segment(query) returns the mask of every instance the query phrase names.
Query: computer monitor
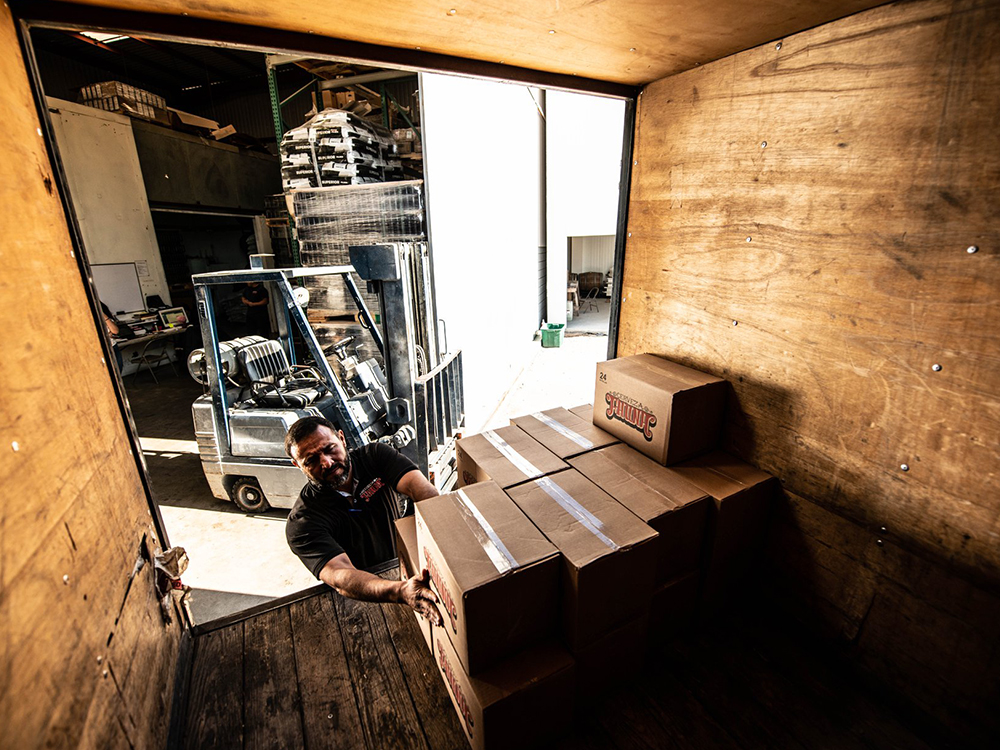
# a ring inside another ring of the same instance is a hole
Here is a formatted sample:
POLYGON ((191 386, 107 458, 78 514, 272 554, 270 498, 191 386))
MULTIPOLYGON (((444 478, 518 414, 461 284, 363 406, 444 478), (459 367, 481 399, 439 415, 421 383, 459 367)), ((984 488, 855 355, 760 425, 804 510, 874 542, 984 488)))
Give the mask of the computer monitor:
POLYGON ((162 324, 164 328, 170 328, 183 326, 188 324, 189 320, 183 307, 176 307, 162 310, 158 313, 162 324))

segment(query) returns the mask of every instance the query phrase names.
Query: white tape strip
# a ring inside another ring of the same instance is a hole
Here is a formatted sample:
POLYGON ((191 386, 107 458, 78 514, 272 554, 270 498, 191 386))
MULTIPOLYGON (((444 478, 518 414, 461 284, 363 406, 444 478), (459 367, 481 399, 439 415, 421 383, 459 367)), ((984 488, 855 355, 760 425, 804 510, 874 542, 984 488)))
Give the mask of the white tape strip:
POLYGON ((534 480, 536 484, 540 487, 565 510, 614 552, 621 547, 608 537, 603 531, 604 527, 602 522, 588 510, 582 506, 562 488, 546 477, 534 480))
POLYGON ((593 448, 594 444, 589 440, 570 429, 553 418, 540 412, 535 412, 530 415, 565 437, 571 440, 583 448, 588 450, 593 448))
POLYGON ((494 432, 489 430, 482 433, 491 444, 528 478, 532 478, 541 476, 545 473, 540 470, 513 449, 510 445, 494 432))
POLYGON ((464 491, 460 489, 455 493, 456 503, 466 523, 499 573, 503 574, 519 567, 519 564, 479 510, 470 500, 464 491))

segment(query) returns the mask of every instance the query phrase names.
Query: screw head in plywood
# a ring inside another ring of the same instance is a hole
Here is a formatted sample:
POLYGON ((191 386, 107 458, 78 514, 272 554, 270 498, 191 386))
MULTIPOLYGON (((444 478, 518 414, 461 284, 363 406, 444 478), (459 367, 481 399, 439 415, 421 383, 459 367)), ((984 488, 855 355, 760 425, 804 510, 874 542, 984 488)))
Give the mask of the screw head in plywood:
POLYGON ((550 30, 547 32, 551 35, 553 35, 557 32, 554 30, 550 30))
POLYGON ((629 232, 627 234, 628 237, 631 237, 633 233, 629 232))
POLYGON ((877 539, 876 542, 877 546, 882 547, 884 546, 884 541, 881 539, 877 539))
POLYGON ((11 447, 14 452, 18 452, 20 448, 19 442, 17 441, 13 441, 12 440, 11 447))
POLYGON ((761 142, 760 147, 763 149, 767 147, 767 142, 766 140, 761 142))
POLYGON ((900 465, 900 469, 905 472, 909 471, 909 465, 904 463, 900 465))
POLYGON ((936 363, 934 364, 933 364, 931 369, 935 372, 940 372, 942 369, 942 365, 936 363))
POLYGON ((973 254, 977 253, 979 249, 978 246, 972 245, 967 248, 967 253, 969 254, 973 254))
POLYGON ((733 327, 738 326, 738 322, 737 320, 733 320, 732 323, 733 327))
POLYGON ((107 669, 102 671, 102 676, 103 678, 107 678, 109 674, 107 669))
POLYGON ((885 535, 887 534, 887 527, 883 526, 881 526, 879 530, 880 534, 885 535))
POLYGON ((782 46, 782 42, 777 42, 775 45, 775 49, 777 50, 781 50, 782 46))
POLYGON ((749 243, 752 241, 752 237, 751 236, 747 236, 749 237, 746 237, 746 242, 749 243))
POLYGON ((632 53, 634 53, 636 52, 636 48, 633 47, 628 50, 632 53))
POLYGON ((448 15, 453 16, 457 14, 457 9, 449 9, 448 11, 448 15))
POLYGON ((64 575, 62 578, 64 585, 68 585, 70 581, 69 575, 64 575))
POLYGON ((103 662, 103 656, 99 655, 97 657, 97 663, 100 664, 103 662))

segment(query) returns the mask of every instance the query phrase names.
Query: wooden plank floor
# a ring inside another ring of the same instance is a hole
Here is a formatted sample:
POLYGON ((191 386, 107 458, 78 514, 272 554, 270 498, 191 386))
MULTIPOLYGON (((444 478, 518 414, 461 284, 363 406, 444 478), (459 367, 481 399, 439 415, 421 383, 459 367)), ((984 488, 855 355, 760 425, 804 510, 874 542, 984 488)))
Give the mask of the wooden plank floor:
MULTIPOLYGON (((404 607, 354 602, 329 591, 200 635, 195 638, 182 747, 383 749, 460 750, 468 746, 435 665, 411 614, 404 607)), ((922 738, 882 702, 858 686, 837 662, 817 653, 806 641, 759 619, 741 617, 680 639, 654 652, 643 674, 579 714, 575 733, 558 744, 559 750, 631 750, 639 748, 720 749, 789 748, 799 750, 818 748, 927 750, 948 744, 922 738)))

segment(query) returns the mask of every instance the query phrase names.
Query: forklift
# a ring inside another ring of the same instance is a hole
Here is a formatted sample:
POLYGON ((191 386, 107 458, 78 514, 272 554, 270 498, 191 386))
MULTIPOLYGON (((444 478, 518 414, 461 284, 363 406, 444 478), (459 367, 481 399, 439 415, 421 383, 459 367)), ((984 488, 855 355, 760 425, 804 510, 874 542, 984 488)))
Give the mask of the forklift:
POLYGON ((292 508, 303 485, 303 477, 284 452, 284 437, 291 424, 305 416, 323 416, 342 430, 349 450, 374 441, 386 442, 408 457, 442 493, 452 489, 456 480, 454 443, 460 438, 465 422, 461 351, 442 354, 434 312, 426 243, 394 243, 350 247, 350 265, 264 269, 259 258, 252 258, 251 269, 192 275, 203 345, 188 357, 188 371, 207 390, 191 407, 203 472, 215 497, 230 500, 245 513, 261 513, 271 508, 292 508), (344 338, 323 350, 307 316, 308 290, 292 282, 327 275, 340 275, 358 309, 358 321, 370 332, 382 359, 360 360, 352 337, 344 338), (212 289, 252 281, 268 285, 278 296, 276 337, 249 336, 219 341, 212 289), (373 318, 354 281, 355 272, 379 298, 379 318, 373 318), (299 334, 303 351, 297 352, 293 330, 299 334))

